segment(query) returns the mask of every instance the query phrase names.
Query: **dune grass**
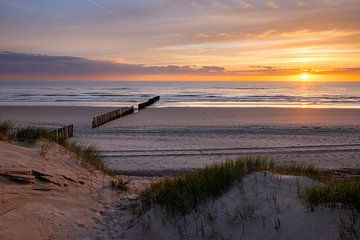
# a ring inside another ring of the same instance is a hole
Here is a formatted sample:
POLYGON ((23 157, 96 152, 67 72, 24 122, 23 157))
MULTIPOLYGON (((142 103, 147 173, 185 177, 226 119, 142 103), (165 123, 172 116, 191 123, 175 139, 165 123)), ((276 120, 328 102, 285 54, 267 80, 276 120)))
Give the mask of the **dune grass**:
POLYGON ((306 205, 313 210, 315 206, 334 207, 344 207, 352 209, 356 209, 360 214, 360 181, 352 179, 340 179, 328 178, 322 182, 323 184, 319 186, 315 186, 305 189, 302 194, 302 197, 306 205))
POLYGON ((101 171, 105 174, 113 176, 114 172, 108 168, 105 162, 97 150, 93 146, 89 145, 83 145, 66 141, 67 140, 62 140, 59 144, 71 152, 74 153, 77 158, 81 161, 82 165, 89 168, 93 168, 101 171))
POLYGON ((140 195, 139 205, 135 210, 135 214, 140 215, 144 213, 152 207, 157 205, 163 208, 168 212, 172 214, 180 213, 185 214, 194 209, 201 203, 210 198, 217 198, 227 191, 235 184, 242 181, 242 179, 246 174, 257 171, 269 171, 275 173, 302 176, 310 176, 316 179, 319 175, 319 171, 315 167, 298 165, 292 166, 277 166, 274 162, 262 157, 247 157, 208 166, 204 169, 192 172, 180 177, 172 178, 168 178, 163 181, 151 185, 151 187, 140 195))
POLYGON ((336 179, 328 174, 322 172, 318 169, 309 165, 276 165, 274 162, 261 157, 246 157, 209 166, 203 169, 192 172, 179 177, 168 178, 152 185, 140 195, 138 204, 134 209, 135 215, 141 215, 154 206, 159 206, 171 214, 185 214, 194 209, 200 204, 211 198, 215 198, 219 197, 237 183, 241 182, 243 177, 249 173, 259 171, 267 171, 274 174, 298 176, 305 176, 313 179, 319 181, 319 185, 314 186, 304 189, 300 193, 300 197, 303 201, 306 207, 313 209, 317 206, 331 207, 342 206, 360 211, 360 182, 355 180, 343 179, 336 179))
POLYGON ((14 124, 10 121, 6 121, 6 120, 4 121, 0 121, 0 140, 3 141, 11 141, 14 137, 14 133, 13 135, 11 131, 14 127, 14 124))
POLYGON ((125 191, 129 189, 128 188, 127 182, 126 182, 121 178, 117 178, 111 181, 111 187, 114 189, 121 190, 125 191))
POLYGON ((83 145, 67 141, 66 139, 58 139, 45 128, 41 128, 28 126, 29 127, 17 129, 15 134, 16 140, 29 142, 32 143, 36 142, 38 140, 44 140, 57 143, 65 148, 74 154, 79 161, 80 161, 82 165, 88 168, 99 170, 108 175, 113 175, 113 173, 106 165, 103 159, 99 154, 99 153, 93 146, 89 145, 83 145))
POLYGON ((282 175, 301 176, 306 176, 311 178, 315 180, 320 180, 324 179, 328 177, 329 176, 322 173, 321 173, 319 169, 311 165, 306 165, 293 164, 289 165, 275 165, 273 169, 271 169, 272 172, 278 174, 282 175))
POLYGON ((46 139, 51 141, 55 141, 54 137, 53 137, 47 129, 43 128, 28 126, 28 127, 16 129, 16 139, 19 141, 24 141, 32 143, 36 142, 38 140, 42 139, 46 139))

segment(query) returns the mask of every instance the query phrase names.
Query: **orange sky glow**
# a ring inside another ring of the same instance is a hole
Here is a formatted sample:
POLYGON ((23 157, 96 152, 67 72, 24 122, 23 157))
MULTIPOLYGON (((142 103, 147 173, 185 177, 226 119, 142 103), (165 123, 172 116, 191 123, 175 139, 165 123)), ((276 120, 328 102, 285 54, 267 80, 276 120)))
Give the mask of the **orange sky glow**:
POLYGON ((73 1, 67 0, 56 3, 49 0, 37 5, 33 0, 27 1, 13 0, 0 3, 0 73, 0 80, 142 80, 237 81, 360 81, 360 14, 360 5, 357 0, 272 0, 258 1, 254 0, 232 1, 192 1, 185 4, 181 1, 117 1, 113 0, 95 1, 73 1), (308 74, 307 80, 301 77, 302 72, 308 74))

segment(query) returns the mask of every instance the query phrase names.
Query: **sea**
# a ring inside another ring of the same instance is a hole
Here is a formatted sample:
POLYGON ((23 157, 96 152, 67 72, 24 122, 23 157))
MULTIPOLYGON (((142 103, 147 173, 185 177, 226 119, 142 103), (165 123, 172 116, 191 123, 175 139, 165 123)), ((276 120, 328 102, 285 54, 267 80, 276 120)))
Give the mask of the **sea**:
POLYGON ((328 108, 360 108, 360 82, 252 82, 227 82, 219 81, 215 82, 165 81, 83 81, 0 81, 0 105, 55 106, 109 106, 113 107, 131 105, 144 101, 158 94, 162 100, 153 107, 295 107, 328 108))

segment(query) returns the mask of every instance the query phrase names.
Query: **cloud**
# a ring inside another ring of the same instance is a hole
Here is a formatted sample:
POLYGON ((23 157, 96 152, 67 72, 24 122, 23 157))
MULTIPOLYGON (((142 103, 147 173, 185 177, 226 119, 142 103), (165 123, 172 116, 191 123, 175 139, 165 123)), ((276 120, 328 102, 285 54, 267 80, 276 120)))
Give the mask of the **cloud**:
POLYGON ((258 69, 263 69, 272 70, 277 69, 277 67, 271 66, 256 65, 252 65, 248 67, 258 69))
POLYGON ((112 14, 112 13, 111 11, 100 4, 93 0, 87 0, 87 1, 99 9, 102 10, 108 14, 112 14))
POLYGON ((321 71, 321 73, 330 74, 360 74, 360 67, 356 68, 357 67, 353 68, 338 68, 331 70, 327 70, 321 71))
POLYGON ((202 75, 223 73, 226 70, 222 67, 214 66, 204 66, 200 67, 192 66, 178 66, 174 65, 162 66, 147 66, 139 64, 128 64, 105 61, 100 61, 83 58, 67 56, 53 56, 34 54, 19 53, 7 51, 0 52, 0 75, 22 74, 47 75, 119 75, 154 75, 161 74, 165 75, 170 74, 186 74, 194 75, 192 74, 202 75))
MULTIPOLYGON (((89 75, 96 79, 107 79, 107 76, 114 76, 120 79, 126 79, 131 76, 135 79, 141 79, 141 77, 156 76, 203 76, 205 80, 208 77, 223 77, 271 76, 297 75, 305 70, 300 68, 283 68, 275 66, 259 65, 252 65, 247 67, 247 69, 228 70, 220 66, 204 66, 186 65, 182 66, 176 65, 157 66, 155 65, 149 66, 141 64, 129 64, 106 61, 101 61, 84 58, 69 56, 54 56, 35 54, 20 53, 8 51, 2 51, 0 54, 0 80, 3 79, 19 79, 41 79, 45 78, 56 79, 81 79, 82 77, 88 79, 89 75)), ((360 68, 355 67, 351 68, 319 69, 305 69, 308 72, 314 74, 349 74, 360 75, 360 68)))

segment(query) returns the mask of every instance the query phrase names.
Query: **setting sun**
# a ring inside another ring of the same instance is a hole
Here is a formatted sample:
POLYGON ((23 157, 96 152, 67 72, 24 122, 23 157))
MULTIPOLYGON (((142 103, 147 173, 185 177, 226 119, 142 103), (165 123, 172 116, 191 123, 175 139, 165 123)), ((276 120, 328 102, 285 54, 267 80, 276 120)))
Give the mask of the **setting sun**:
POLYGON ((304 80, 308 80, 310 76, 308 76, 310 75, 306 73, 302 73, 300 76, 301 79, 304 80))

